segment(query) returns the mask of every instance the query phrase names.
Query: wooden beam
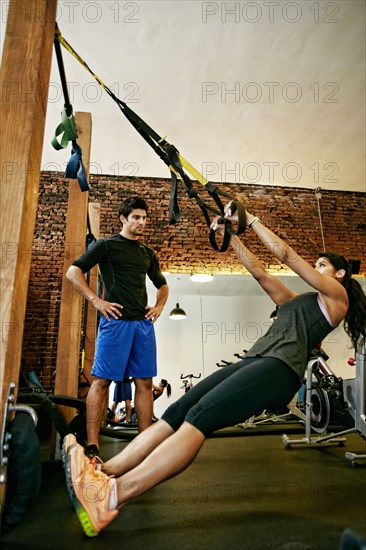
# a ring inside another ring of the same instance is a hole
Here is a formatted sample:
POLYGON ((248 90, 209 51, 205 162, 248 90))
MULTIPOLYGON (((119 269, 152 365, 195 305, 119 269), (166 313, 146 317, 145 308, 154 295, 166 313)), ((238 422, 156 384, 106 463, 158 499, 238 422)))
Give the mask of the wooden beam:
MULTIPOLYGON (((85 251, 85 244, 87 223, 88 191, 82 193, 77 180, 69 180, 69 196, 66 223, 65 246, 60 311, 55 383, 55 393, 76 397, 78 392, 78 382, 80 362, 80 347, 82 304, 82 299, 65 277, 67 270, 74 260, 85 251)), ((75 119, 78 130, 78 143, 82 150, 82 156, 87 177, 89 176, 92 123, 90 113, 79 113, 75 113, 75 119)), ((69 421, 72 417, 71 411, 64 411, 69 421)))
POLYGON ((45 120, 56 14, 57 0, 35 0, 31 3, 23 0, 10 0, 0 75, 1 100, 0 105, 0 124, 2 135, 0 158, 1 182, 1 307, 1 331, 0 382, 1 410, 0 427, 3 420, 3 406, 7 395, 10 382, 18 383, 32 247, 34 229, 38 199, 41 157, 43 144, 45 120))
MULTIPOLYGON (((84 373, 88 380, 91 381, 91 371, 94 358, 97 323, 97 311, 89 301, 87 304, 88 309, 87 318, 84 366, 84 373)), ((94 237, 98 239, 100 234, 100 203, 89 203, 89 217, 91 229, 94 237)), ((89 287, 98 295, 98 273, 99 269, 96 265, 90 272, 90 276, 89 287)), ((82 396, 86 397, 84 391, 82 396)))

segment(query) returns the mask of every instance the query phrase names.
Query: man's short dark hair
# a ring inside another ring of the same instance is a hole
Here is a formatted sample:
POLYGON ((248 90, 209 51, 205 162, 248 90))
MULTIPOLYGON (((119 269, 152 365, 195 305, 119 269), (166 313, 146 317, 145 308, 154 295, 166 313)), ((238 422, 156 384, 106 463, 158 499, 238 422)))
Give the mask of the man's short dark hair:
POLYGON ((119 218, 122 214, 127 219, 132 210, 137 209, 141 209, 146 211, 147 214, 148 210, 147 206, 146 201, 138 197, 132 197, 128 199, 127 199, 122 203, 121 204, 119 208, 119 218))

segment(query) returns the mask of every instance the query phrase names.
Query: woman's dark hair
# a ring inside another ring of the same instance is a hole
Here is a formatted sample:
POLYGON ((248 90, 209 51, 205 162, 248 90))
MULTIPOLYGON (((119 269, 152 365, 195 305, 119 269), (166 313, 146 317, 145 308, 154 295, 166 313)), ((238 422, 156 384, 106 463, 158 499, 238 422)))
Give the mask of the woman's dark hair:
POLYGON ((167 389, 167 396, 170 397, 171 395, 171 386, 166 379, 161 379, 160 383, 163 387, 167 389))
POLYGON ((319 258, 327 258, 334 268, 338 270, 344 269, 346 273, 342 283, 348 295, 349 303, 349 308, 344 320, 344 327, 346 332, 350 338, 355 349, 357 349, 357 346, 360 336, 366 337, 366 297, 360 284, 352 276, 352 272, 351 265, 344 256, 333 252, 319 252, 319 258))
POLYGON ((146 214, 148 209, 145 200, 142 199, 138 197, 132 197, 128 199, 127 199, 122 203, 121 204, 119 208, 119 218, 122 214, 125 218, 127 218, 133 209, 141 209, 146 211, 146 214))

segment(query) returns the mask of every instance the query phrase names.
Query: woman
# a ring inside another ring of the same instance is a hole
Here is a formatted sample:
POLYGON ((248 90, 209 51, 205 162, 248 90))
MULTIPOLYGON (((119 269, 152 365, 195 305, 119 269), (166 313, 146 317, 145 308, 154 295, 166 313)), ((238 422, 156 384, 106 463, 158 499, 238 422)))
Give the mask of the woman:
MULTIPOLYGON (((153 384, 152 387, 152 391, 153 401, 155 401, 164 393, 165 387, 167 391, 167 396, 170 397, 171 393, 171 386, 166 379, 161 379, 158 386, 153 384)), ((129 421, 127 417, 127 413, 126 411, 126 415, 122 415, 119 422, 124 421, 128 424, 135 425, 137 421, 137 417, 135 407, 131 407, 130 410, 129 421)), ((155 422, 159 419, 155 417, 154 410, 152 418, 153 422, 155 422)), ((126 410, 127 411, 127 407, 126 410)))
POLYGON ((153 384, 153 390, 152 388, 153 394, 153 399, 154 401, 160 397, 164 392, 164 391, 166 387, 167 392, 167 396, 170 397, 171 395, 171 386, 166 379, 161 379, 158 386, 157 386, 153 384))
MULTIPOLYGON (((117 516, 119 508, 135 497, 161 482, 178 474, 191 464, 209 434, 215 430, 242 422, 260 410, 267 408, 276 409, 287 405, 300 387, 311 351, 336 327, 344 320, 346 329, 355 347, 360 336, 366 336, 366 299, 359 284, 352 279, 349 263, 341 255, 322 253, 313 268, 291 248, 262 224, 258 218, 247 212, 247 225, 278 260, 284 263, 316 291, 298 295, 287 288, 275 277, 267 273, 263 265, 236 236, 231 236, 231 245, 243 264, 279 308, 277 319, 246 355, 244 359, 214 373, 198 384, 167 409, 159 421, 136 438, 120 453, 104 464, 101 471, 96 471, 84 456, 83 449, 77 444, 73 435, 65 437, 66 469, 68 488, 81 523, 87 536, 94 536, 117 516), (94 495, 88 494, 92 487, 96 491, 94 495)), ((225 216, 228 221, 237 221, 229 203, 225 216)), ((223 227, 216 219, 211 227, 222 232, 223 227)))
MULTIPOLYGON (((163 395, 165 389, 166 389, 168 399, 171 395, 171 386, 166 379, 161 379, 158 386, 157 386, 153 384, 152 392, 153 394, 153 400, 154 402, 160 397, 163 395)), ((154 411, 153 413, 153 422, 157 422, 158 418, 156 417, 154 411)))

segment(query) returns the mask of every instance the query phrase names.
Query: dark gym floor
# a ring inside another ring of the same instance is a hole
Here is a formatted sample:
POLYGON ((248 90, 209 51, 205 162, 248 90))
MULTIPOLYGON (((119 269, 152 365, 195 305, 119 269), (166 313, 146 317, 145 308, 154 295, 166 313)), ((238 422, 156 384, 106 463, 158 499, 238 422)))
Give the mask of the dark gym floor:
MULTIPOLYGON (((331 445, 315 448, 300 446, 285 450, 281 437, 282 432, 291 433, 288 425, 266 429, 221 431, 221 436, 208 439, 194 463, 182 474, 154 488, 122 509, 117 519, 96 538, 89 539, 85 537, 69 500, 64 480, 64 472, 60 463, 44 460, 41 491, 34 506, 20 525, 2 537, 0 546, 4 549, 82 549, 177 550, 195 549, 288 550, 335 550, 339 548, 342 532, 347 528, 360 527, 366 530, 366 464, 351 468, 344 451, 366 453, 366 442, 357 434, 350 434, 344 447, 331 445)), ((128 441, 101 437, 101 447, 104 460, 113 455, 126 445, 128 441)), ((298 429, 295 437, 303 437, 298 429)))

